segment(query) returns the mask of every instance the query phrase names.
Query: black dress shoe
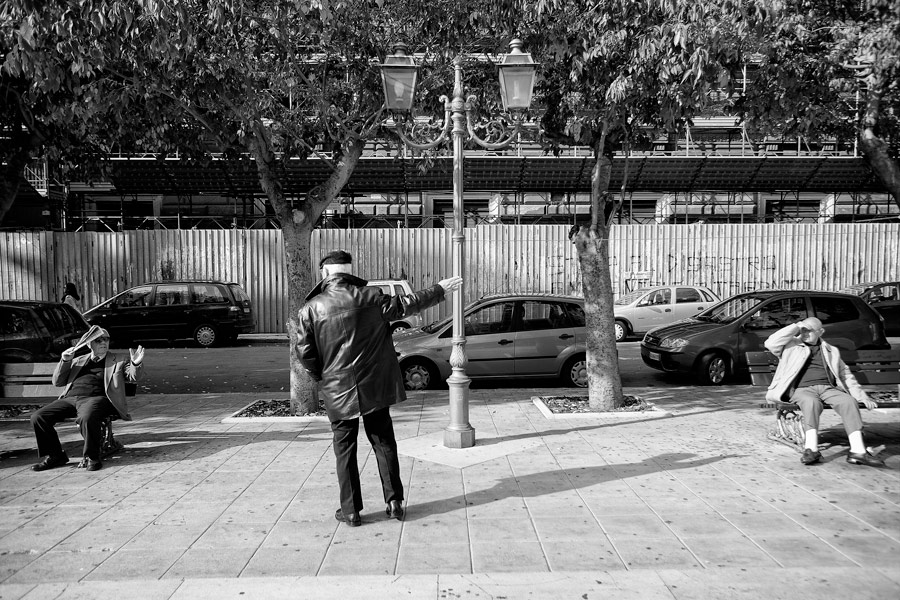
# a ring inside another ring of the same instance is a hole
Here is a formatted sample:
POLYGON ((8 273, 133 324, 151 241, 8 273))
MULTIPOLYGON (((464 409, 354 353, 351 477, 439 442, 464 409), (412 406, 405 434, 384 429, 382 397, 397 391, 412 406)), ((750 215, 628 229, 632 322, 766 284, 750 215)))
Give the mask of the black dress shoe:
POLYGON ((847 462, 851 464, 855 464, 878 467, 883 467, 884 463, 882 460, 874 456, 867 451, 863 453, 857 453, 849 452, 847 458, 847 462))
POLYGON ((65 465, 69 462, 69 459, 65 453, 57 455, 50 455, 46 456, 38 463, 32 466, 32 470, 37 471, 42 471, 65 465))
POLYGON ((386 506, 386 513, 388 517, 393 519, 402 520, 404 516, 404 511, 402 507, 401 502, 396 500, 391 500, 386 506))
POLYGON ((102 469, 102 462, 99 460, 94 460, 87 457, 85 467, 87 471, 96 471, 102 469))
POLYGON ((808 448, 803 451, 800 461, 805 465, 811 465, 816 463, 820 461, 822 457, 821 452, 812 450, 808 448))
POLYGON ((351 527, 357 527, 361 525, 361 518, 359 513, 353 513, 345 514, 340 507, 335 513, 335 519, 346 524, 351 527))

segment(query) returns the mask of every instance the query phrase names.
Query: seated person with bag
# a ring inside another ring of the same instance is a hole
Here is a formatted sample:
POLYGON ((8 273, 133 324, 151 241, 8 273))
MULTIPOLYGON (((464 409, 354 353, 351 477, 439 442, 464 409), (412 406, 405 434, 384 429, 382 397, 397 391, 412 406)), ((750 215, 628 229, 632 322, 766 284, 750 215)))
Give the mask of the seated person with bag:
POLYGON ((75 417, 84 439, 83 458, 88 472, 101 469, 101 432, 103 420, 108 416, 117 415, 125 421, 133 420, 127 408, 125 380, 137 381, 142 375, 144 350, 140 344, 136 350, 129 350, 130 360, 121 359, 109 351, 109 335, 106 330, 95 325, 90 328, 76 345, 64 351, 53 375, 52 381, 55 386, 65 386, 65 390, 58 399, 36 411, 31 417, 41 461, 31 467, 36 471, 43 471, 67 464, 69 460, 60 443, 55 424, 65 419, 75 417), (75 353, 84 346, 90 346, 90 353, 75 358, 75 353))

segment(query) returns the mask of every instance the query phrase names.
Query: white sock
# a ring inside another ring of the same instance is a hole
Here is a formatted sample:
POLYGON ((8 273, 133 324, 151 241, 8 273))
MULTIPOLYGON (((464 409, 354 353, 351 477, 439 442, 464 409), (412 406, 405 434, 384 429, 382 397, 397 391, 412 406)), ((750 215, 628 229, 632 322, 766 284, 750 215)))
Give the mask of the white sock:
POLYGON ((818 451, 818 434, 817 429, 807 429, 805 433, 805 448, 814 451, 818 451))
POLYGON ((862 432, 861 430, 855 431, 849 434, 848 438, 850 443, 850 452, 855 453, 865 453, 867 450, 864 443, 863 438, 862 432))

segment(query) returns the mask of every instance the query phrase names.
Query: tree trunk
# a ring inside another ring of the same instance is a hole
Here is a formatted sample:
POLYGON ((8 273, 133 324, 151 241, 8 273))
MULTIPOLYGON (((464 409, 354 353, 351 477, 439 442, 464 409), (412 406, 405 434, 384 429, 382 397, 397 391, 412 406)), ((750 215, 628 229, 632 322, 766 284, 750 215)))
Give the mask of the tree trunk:
POLYGON ((305 302, 305 296, 313 286, 310 250, 312 232, 315 221, 310 219, 308 215, 299 210, 295 210, 299 218, 295 218, 282 220, 282 229, 287 279, 288 299, 288 314, 286 325, 289 336, 289 355, 291 398, 291 415, 305 415, 313 413, 318 409, 318 400, 315 383, 301 365, 294 350, 298 338, 299 312, 305 302))
POLYGON ((299 207, 293 208, 284 196, 269 133, 260 122, 254 125, 254 135, 249 137, 248 144, 256 163, 261 186, 277 214, 282 230, 287 279, 288 301, 288 314, 286 326, 289 337, 289 356, 292 415, 306 415, 317 411, 319 407, 317 387, 300 363, 294 349, 298 340, 299 312, 305 303, 306 296, 313 287, 312 262, 318 263, 318 258, 313 261, 310 255, 311 237, 315 224, 327 206, 335 200, 352 174, 362 153, 363 143, 359 141, 350 142, 336 161, 333 171, 326 182, 310 191, 299 207))
POLYGON ((606 128, 595 148, 595 163, 592 173, 592 189, 591 194, 592 208, 591 226, 582 226, 571 238, 576 247, 581 272, 586 316, 586 337, 589 402, 592 409, 600 411, 612 409, 624 405, 614 329, 613 296, 609 264, 609 226, 604 213, 605 204, 610 201, 607 192, 611 171, 611 161, 604 153, 606 128))
POLYGON ((859 141, 860 148, 873 171, 893 198, 898 207, 900 207, 900 164, 890 156, 888 146, 882 138, 876 136, 873 129, 867 127, 860 132, 859 141))

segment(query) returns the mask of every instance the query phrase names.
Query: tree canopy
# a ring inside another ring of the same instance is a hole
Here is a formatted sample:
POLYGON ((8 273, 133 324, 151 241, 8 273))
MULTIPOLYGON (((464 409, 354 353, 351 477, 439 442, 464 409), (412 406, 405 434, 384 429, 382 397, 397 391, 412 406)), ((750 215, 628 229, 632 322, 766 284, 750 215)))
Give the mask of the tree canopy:
POLYGON ((745 93, 737 97, 733 107, 734 113, 746 119, 751 128, 764 134, 802 137, 811 140, 829 138, 858 143, 860 151, 900 206, 900 9, 900 3, 895 0, 795 0, 759 1, 765 9, 757 15, 758 34, 747 48, 752 78, 745 93))

